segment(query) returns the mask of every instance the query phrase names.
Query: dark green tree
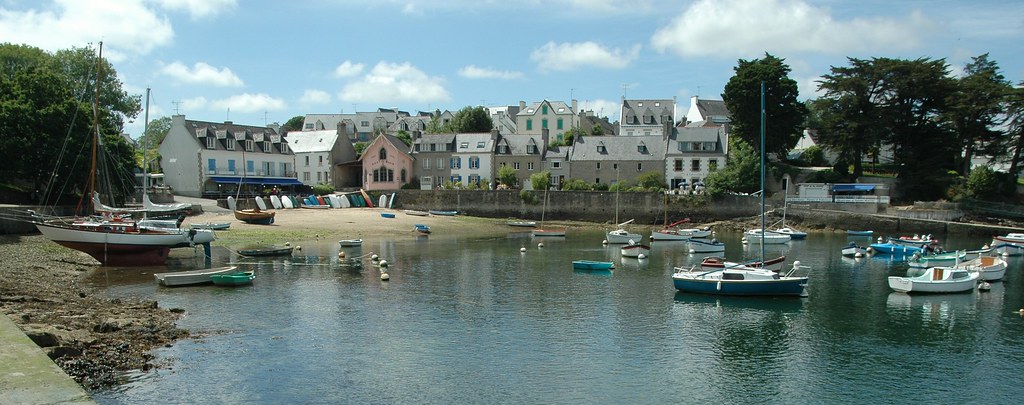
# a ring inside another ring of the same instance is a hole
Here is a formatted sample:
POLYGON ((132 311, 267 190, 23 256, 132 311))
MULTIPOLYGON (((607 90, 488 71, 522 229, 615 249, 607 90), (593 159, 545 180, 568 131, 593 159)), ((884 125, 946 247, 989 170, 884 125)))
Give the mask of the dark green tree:
POLYGON ((961 175, 969 175, 972 158, 978 153, 998 158, 1006 156, 1007 150, 1000 125, 1004 123, 1006 96, 1012 87, 1011 83, 1000 73, 996 62, 989 60, 987 53, 976 57, 963 69, 963 76, 956 80, 955 90, 949 97, 949 106, 944 117, 952 124, 963 152, 958 170, 961 175))
POLYGON ((510 166, 506 165, 500 167, 496 176, 496 180, 497 180, 499 184, 502 184, 509 188, 513 188, 518 185, 517 171, 510 166))
POLYGON ((400 130, 396 133, 396 137, 402 140, 407 146, 411 146, 413 142, 412 139, 411 135, 405 130, 400 130))
POLYGON ((151 163, 159 160, 158 148, 169 131, 172 124, 172 118, 166 116, 151 120, 145 129, 145 133, 137 139, 138 147, 135 154, 138 167, 143 167, 143 157, 151 162, 149 169, 151 173, 159 166, 151 163))
POLYGON ((546 170, 541 172, 536 173, 530 176, 531 185, 534 190, 547 190, 550 186, 550 172, 546 170))
POLYGON ((485 108, 481 106, 475 107, 467 106, 455 113, 451 123, 452 130, 456 133, 479 133, 490 132, 493 127, 491 119, 485 108))
POLYGON ((1006 141, 1010 157, 1009 159, 1010 167, 1008 171, 1011 178, 1016 179, 1020 173, 1021 167, 1021 162, 1024 157, 1024 82, 1020 82, 1017 87, 1009 90, 1006 99, 1007 123, 1007 137, 1006 141))
POLYGON ((765 130, 765 151, 782 159, 795 146, 801 137, 807 110, 803 103, 797 100, 799 94, 796 81, 789 78, 790 67, 781 59, 766 53, 764 58, 749 61, 740 59, 734 69, 735 73, 726 85, 722 97, 730 113, 733 126, 733 134, 760 149, 761 107, 761 82, 765 84, 765 107, 766 111, 765 130))
POLYGON ((809 126, 818 131, 818 143, 838 153, 840 167, 853 166, 853 177, 860 177, 863 173, 863 161, 866 153, 877 160, 883 135, 887 130, 877 102, 882 96, 882 83, 886 76, 885 72, 880 71, 873 61, 849 58, 850 66, 840 67, 832 66, 830 74, 826 74, 819 82, 819 90, 826 92, 823 98, 810 102, 809 126))
POLYGON ((281 133, 284 134, 291 131, 301 131, 303 128, 305 117, 301 115, 290 118, 281 128, 281 133))

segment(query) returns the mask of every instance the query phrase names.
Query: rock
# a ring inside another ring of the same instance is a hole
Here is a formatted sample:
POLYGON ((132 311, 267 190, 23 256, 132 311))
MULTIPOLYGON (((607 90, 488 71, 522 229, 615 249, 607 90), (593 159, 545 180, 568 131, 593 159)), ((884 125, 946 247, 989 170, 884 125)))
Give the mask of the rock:
POLYGON ((47 354, 52 360, 56 360, 60 358, 67 357, 78 357, 82 355, 82 350, 79 348, 67 346, 57 346, 49 350, 47 354))
POLYGON ((54 334, 50 332, 46 331, 26 331, 25 334, 35 343, 39 346, 44 348, 51 347, 59 345, 59 338, 54 334))
POLYGON ((94 326, 92 331, 99 333, 109 333, 118 331, 122 329, 122 326, 117 320, 109 319, 102 323, 94 326))

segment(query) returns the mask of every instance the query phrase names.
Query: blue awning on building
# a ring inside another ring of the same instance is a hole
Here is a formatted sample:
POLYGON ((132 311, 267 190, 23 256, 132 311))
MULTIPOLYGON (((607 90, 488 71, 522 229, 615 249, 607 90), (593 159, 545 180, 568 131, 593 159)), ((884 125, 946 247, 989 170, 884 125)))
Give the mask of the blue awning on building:
POLYGON ((869 184, 835 184, 831 187, 833 192, 851 192, 855 191, 868 192, 873 191, 877 185, 869 184))
POLYGON ((251 184, 274 185, 302 185, 303 183, 293 178, 276 178, 254 177, 247 177, 243 178, 238 176, 211 176, 210 180, 216 183, 227 184, 251 184))

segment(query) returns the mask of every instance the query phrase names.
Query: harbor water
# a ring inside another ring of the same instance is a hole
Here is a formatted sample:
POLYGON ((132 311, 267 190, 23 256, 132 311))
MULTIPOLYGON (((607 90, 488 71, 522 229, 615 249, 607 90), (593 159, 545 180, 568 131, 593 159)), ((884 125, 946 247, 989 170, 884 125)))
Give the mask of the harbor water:
MULTIPOLYGON (((785 256, 810 267, 807 298, 750 298, 678 294, 670 280, 675 267, 694 267, 705 255, 689 255, 684 242, 655 243, 648 259, 620 258, 619 245, 604 246, 602 232, 570 232, 566 238, 536 238, 512 228, 507 235, 482 239, 440 235, 365 240, 361 248, 341 248, 336 241, 292 241, 303 248, 287 258, 240 258, 230 247, 214 246, 212 266, 238 262, 241 269, 256 269, 255 284, 243 287, 158 287, 150 274, 134 269, 100 268, 88 279, 112 296, 139 295, 156 300, 161 307, 185 309, 179 324, 194 336, 154 352, 160 368, 128 377, 125 385, 92 394, 100 404, 171 403, 561 403, 919 403, 1012 403, 1024 396, 1024 320, 1017 310, 1024 307, 1022 257, 1010 257, 1006 278, 986 292, 922 296, 891 292, 886 276, 907 274, 906 262, 890 257, 844 258, 839 251, 852 240, 866 246, 872 240, 835 233, 813 233, 805 240, 767 248, 767 257, 785 256), (612 271, 576 271, 570 263, 580 259, 614 261, 612 271), (381 281, 379 269, 364 257, 372 253, 388 262, 390 281, 381 281)), ((727 244, 726 257, 732 260, 759 258, 760 248, 741 245, 739 234, 716 235, 727 244)), ((939 235, 946 248, 976 249, 990 240, 939 235)))

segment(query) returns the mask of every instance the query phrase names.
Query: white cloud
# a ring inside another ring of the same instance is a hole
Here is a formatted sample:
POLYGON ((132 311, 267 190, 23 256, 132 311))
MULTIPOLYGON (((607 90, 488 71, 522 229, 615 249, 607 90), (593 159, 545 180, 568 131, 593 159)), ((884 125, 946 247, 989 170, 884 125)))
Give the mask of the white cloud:
POLYGON ((237 0, 155 0, 155 2, 165 9, 176 11, 184 11, 188 12, 192 19, 197 19, 215 16, 223 12, 233 9, 237 6, 237 0))
POLYGON ((172 26, 166 18, 159 17, 139 0, 55 0, 44 5, 33 2, 3 2, 6 7, 0 8, 0 38, 7 42, 23 43, 50 51, 83 46, 87 43, 105 41, 105 56, 116 62, 127 58, 126 54, 146 54, 154 48, 170 44, 174 36, 172 26), (33 8, 7 8, 23 4, 33 8))
POLYGON ((233 112, 250 113, 268 111, 278 111, 286 108, 286 104, 281 99, 277 99, 263 93, 256 94, 245 93, 236 95, 223 99, 214 101, 210 104, 213 109, 230 110, 233 112))
POLYGON ((204 62, 197 62, 191 69, 180 62, 175 62, 161 67, 160 72, 181 82, 196 84, 206 84, 215 86, 226 87, 230 86, 235 87, 244 85, 243 81, 228 68, 224 67, 219 69, 204 62))
POLYGON ((856 18, 844 21, 835 20, 828 9, 810 5, 804 0, 700 0, 693 4, 670 23, 656 32, 651 39, 652 46, 659 51, 670 51, 683 56, 717 55, 726 57, 759 55, 765 52, 822 52, 841 55, 856 52, 896 48, 912 49, 921 43, 923 33, 931 28, 933 24, 916 11, 903 19, 885 18, 856 18))
POLYGON ((502 71, 486 68, 481 68, 474 65, 469 65, 458 70, 459 75, 466 78, 475 79, 497 79, 508 80, 519 79, 523 77, 523 73, 516 71, 502 71))
POLYGON ((299 102, 304 105, 317 104, 325 104, 331 101, 331 95, 324 91, 312 89, 307 89, 301 97, 300 96, 299 102))
POLYGON ((608 117, 615 121, 620 113, 621 107, 621 101, 612 101, 600 99, 595 100, 585 100, 581 102, 579 108, 583 111, 594 111, 595 115, 602 117, 608 117))
POLYGON ((176 113, 186 114, 193 113, 200 110, 204 110, 209 104, 207 99, 203 96, 199 96, 194 98, 181 100, 180 110, 176 113))
POLYGON ((334 73, 336 77, 348 77, 355 76, 361 73, 364 69, 364 65, 360 63, 354 63, 347 60, 336 67, 334 73))
POLYGON ((531 59, 536 62, 540 71, 569 71, 588 66, 609 69, 623 69, 639 56, 640 45, 636 45, 626 51, 619 48, 608 49, 599 44, 590 41, 579 43, 564 43, 558 44, 550 42, 532 52, 531 59))
POLYGON ((431 77, 408 63, 399 64, 381 61, 368 74, 356 81, 345 85, 338 96, 342 101, 351 102, 384 103, 410 102, 427 103, 448 101, 450 97, 447 91, 442 85, 443 79, 438 77, 431 77))

